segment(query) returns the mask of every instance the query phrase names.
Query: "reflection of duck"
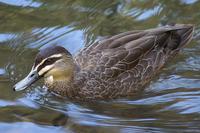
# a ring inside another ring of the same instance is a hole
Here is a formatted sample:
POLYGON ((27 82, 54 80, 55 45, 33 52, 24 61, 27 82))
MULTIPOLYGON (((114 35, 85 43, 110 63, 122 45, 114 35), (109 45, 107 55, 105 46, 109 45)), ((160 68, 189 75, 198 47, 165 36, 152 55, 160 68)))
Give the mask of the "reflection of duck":
POLYGON ((62 47, 58 46, 51 47, 41 50, 37 56, 31 71, 26 78, 21 81, 14 86, 14 90, 21 90, 26 88, 39 78, 44 77, 46 86, 51 90, 57 93, 68 97, 72 99, 86 100, 109 99, 135 95, 137 91, 141 90, 144 85, 150 80, 169 58, 173 56, 186 44, 191 40, 193 29, 193 25, 180 25, 168 26, 152 29, 141 31, 132 31, 113 36, 102 41, 97 42, 81 51, 73 60, 72 55, 67 50, 62 47))

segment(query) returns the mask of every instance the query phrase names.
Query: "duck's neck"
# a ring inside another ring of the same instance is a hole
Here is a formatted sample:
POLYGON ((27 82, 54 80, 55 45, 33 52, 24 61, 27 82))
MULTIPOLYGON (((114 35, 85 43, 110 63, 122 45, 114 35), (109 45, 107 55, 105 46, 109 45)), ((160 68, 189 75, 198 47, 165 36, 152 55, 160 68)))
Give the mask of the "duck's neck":
POLYGON ((68 78, 62 79, 54 79, 54 77, 52 76, 48 76, 50 77, 45 78, 45 86, 47 86, 49 90, 54 92, 60 95, 70 97, 68 98, 73 97, 76 95, 76 92, 73 86, 73 78, 69 79, 68 78))
POLYGON ((57 70, 55 69, 50 72, 44 79, 45 83, 45 86, 47 86, 49 90, 61 95, 74 98, 78 96, 78 88, 74 86, 75 80, 75 75, 79 72, 79 68, 75 66, 76 67, 69 67, 73 69, 62 69, 57 70))

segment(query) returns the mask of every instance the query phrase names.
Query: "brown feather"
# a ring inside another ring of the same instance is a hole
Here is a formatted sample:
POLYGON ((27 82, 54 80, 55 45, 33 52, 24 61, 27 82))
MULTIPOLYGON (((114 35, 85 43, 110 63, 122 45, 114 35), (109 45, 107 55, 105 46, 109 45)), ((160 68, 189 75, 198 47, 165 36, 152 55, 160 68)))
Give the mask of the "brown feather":
MULTIPOLYGON (((137 91, 142 90, 143 88, 158 71, 164 64, 171 55, 175 54, 186 44, 191 40, 193 30, 193 26, 189 25, 176 25, 172 26, 167 26, 153 29, 137 31, 132 31, 120 34, 101 41, 99 41, 90 46, 83 49, 79 54, 74 57, 75 63, 80 69, 80 71, 75 71, 74 75, 74 79, 70 85, 65 85, 68 87, 64 87, 63 91, 66 91, 65 95, 72 99, 87 100, 107 99, 111 99, 126 96, 130 96, 135 95, 137 91)), ((57 91, 57 87, 62 87, 56 82, 52 89, 58 93, 62 91, 57 91)))

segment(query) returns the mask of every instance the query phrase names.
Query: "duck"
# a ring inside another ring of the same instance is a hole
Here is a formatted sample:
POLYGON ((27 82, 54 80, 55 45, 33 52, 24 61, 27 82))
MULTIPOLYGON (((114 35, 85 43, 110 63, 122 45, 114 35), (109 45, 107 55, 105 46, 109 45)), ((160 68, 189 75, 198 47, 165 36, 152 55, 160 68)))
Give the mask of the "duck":
POLYGON ((22 80, 13 86, 13 91, 20 91, 25 89, 41 78, 44 78, 44 84, 48 89, 49 91, 73 100, 89 101, 98 100, 109 100, 118 98, 133 97, 137 95, 140 91, 145 89, 145 87, 164 65, 167 62, 177 55, 182 48, 191 41, 194 29, 194 26, 190 24, 175 24, 144 30, 135 30, 122 33, 97 41, 91 45, 85 47, 77 54, 73 56, 68 50, 61 46, 51 46, 40 50, 36 56, 35 61, 29 74, 22 80))

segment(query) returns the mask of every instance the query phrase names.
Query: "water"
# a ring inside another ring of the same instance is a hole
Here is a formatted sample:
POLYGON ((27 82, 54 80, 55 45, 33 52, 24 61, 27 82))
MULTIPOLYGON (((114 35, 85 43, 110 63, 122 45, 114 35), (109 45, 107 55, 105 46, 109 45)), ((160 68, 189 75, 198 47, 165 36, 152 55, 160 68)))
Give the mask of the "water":
POLYGON ((200 52, 199 37, 200 15, 199 11, 200 7, 200 1, 194 0, 178 0, 175 2, 171 0, 142 1, 120 0, 53 0, 49 1, 41 0, 0 0, 0 92, 0 132, 8 133, 37 132, 63 133, 64 132, 75 133, 94 132, 98 133, 111 132, 121 133, 138 132, 153 132, 157 133, 174 132, 200 132, 200 67, 200 52), (42 81, 35 84, 28 90, 21 92, 13 92, 12 89, 13 84, 23 78, 29 72, 35 56, 39 49, 52 45, 61 45, 68 49, 73 55, 86 45, 90 45, 96 40, 112 35, 134 29, 145 29, 160 26, 170 22, 185 23, 194 23, 196 27, 194 39, 174 60, 168 63, 152 81, 145 91, 132 99, 120 99, 112 101, 91 103, 78 103, 57 97, 41 89, 42 81))

